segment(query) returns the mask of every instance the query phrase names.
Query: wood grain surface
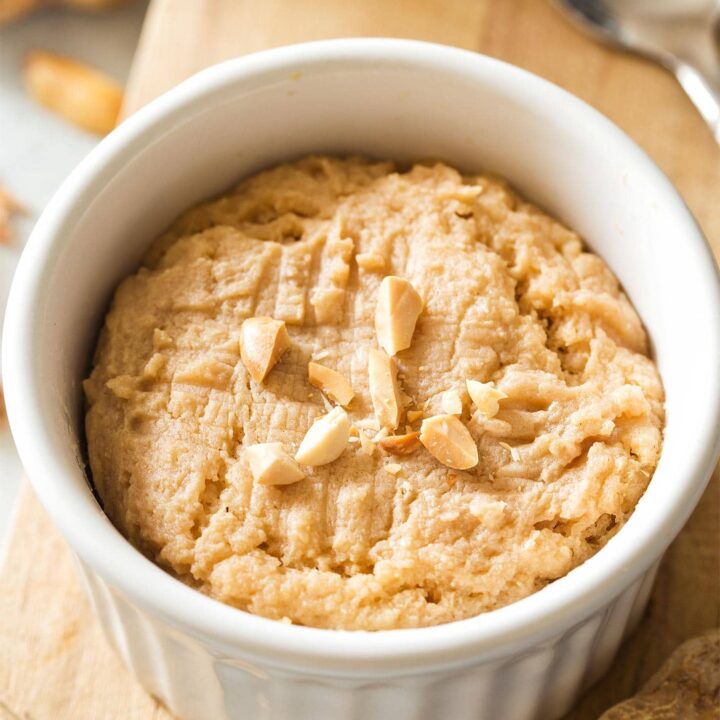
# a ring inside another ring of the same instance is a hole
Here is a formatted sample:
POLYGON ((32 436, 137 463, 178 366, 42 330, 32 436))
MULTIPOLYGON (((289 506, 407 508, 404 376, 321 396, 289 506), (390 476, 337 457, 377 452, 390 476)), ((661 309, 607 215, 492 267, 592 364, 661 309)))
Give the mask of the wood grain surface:
MULTIPOLYGON (((524 67, 570 90, 610 117, 654 158, 680 190, 712 244, 716 257, 720 255, 720 150, 675 81, 662 70, 642 60, 601 47, 582 35, 545 0, 204 0, 152 0, 126 95, 127 114, 199 69, 237 55, 300 40, 349 36, 393 36, 426 39, 476 50, 524 67)), ((22 492, 0 571, 0 720, 170 719, 170 715, 132 679, 102 638, 75 576, 71 555, 27 486, 22 492)), ((720 476, 717 472, 696 511, 665 557, 647 612, 637 631, 625 644, 611 672, 581 699, 566 720, 595 720, 605 709, 632 694, 680 642, 720 623, 720 476)))

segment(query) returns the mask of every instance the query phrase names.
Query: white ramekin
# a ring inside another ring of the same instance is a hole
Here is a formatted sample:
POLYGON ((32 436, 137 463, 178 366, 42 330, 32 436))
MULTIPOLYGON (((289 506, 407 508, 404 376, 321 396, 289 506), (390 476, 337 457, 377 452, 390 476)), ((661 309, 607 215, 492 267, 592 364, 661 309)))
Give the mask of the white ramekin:
POLYGON ((609 665, 621 641, 644 608, 660 558, 697 503, 717 457, 720 396, 720 285, 712 256, 687 208, 659 169, 613 124, 571 95, 531 74, 477 54, 423 43, 389 40, 340 40, 287 47, 238 59, 201 72, 130 118, 97 147, 63 185, 39 221, 18 268, 7 309, 3 362, 9 417, 20 454, 39 497, 75 553, 96 612, 108 636, 143 684, 185 720, 234 718, 511 719, 558 717, 609 665), (136 266, 149 241, 183 209, 257 169, 310 152, 357 153, 400 159, 439 157, 468 170, 491 169, 580 232, 616 271, 650 332, 667 393, 667 429, 658 471, 628 524, 593 559, 529 598, 479 617, 432 628, 371 633, 331 631, 289 626, 241 612, 205 597, 167 575, 128 544, 104 516, 88 484, 82 447, 80 382, 88 369, 90 351, 114 286, 136 266))

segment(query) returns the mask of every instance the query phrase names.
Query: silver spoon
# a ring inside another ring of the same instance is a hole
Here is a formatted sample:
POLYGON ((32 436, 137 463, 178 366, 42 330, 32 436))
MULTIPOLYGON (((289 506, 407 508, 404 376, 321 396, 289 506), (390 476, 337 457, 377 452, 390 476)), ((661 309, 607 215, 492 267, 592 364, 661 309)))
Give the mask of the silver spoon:
POLYGON ((672 72, 710 128, 717 142, 720 143, 720 62, 719 55, 720 33, 718 21, 720 14, 720 0, 558 0, 560 4, 581 27, 602 41, 656 61, 672 72))

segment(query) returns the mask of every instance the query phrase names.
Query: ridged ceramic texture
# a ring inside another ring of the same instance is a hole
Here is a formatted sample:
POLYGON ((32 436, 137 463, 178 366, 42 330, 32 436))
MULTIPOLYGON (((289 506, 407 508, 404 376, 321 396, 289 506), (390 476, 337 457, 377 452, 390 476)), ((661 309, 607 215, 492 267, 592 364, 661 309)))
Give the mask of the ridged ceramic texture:
POLYGON ((230 658, 206 642, 201 642, 173 628, 147 612, 139 610, 87 566, 78 564, 96 615, 111 644, 149 692, 159 698, 182 720, 459 720, 554 720, 567 712, 584 689, 598 680, 608 669, 625 636, 634 628, 647 604, 658 562, 592 616, 542 644, 502 659, 486 662, 480 657, 473 663, 442 671, 406 676, 381 675, 354 678, 319 676, 258 663, 240 652, 230 658))

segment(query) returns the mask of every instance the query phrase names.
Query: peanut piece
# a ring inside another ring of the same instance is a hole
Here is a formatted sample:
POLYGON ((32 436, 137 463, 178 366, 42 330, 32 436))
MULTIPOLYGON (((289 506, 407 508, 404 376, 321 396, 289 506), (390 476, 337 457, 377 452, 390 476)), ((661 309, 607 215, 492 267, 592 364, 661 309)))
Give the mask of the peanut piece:
POLYGON ((451 389, 444 392, 441 398, 441 405, 444 412, 448 414, 457 415, 462 415, 463 409, 463 405, 462 400, 457 390, 451 389))
POLYGON ((379 344, 390 356, 394 356, 400 351, 410 347, 417 320, 423 308, 423 301, 411 284, 403 278, 392 276, 385 276, 379 288, 375 317, 375 327, 379 344))
POLYGON ((241 329, 241 358, 249 373, 256 383, 260 384, 290 345, 290 340, 284 322, 267 317, 255 317, 246 319, 243 323, 241 329))
POLYGON ((305 475, 294 459, 286 453, 281 442, 253 444, 245 449, 245 455, 254 480, 260 484, 267 485, 288 485, 303 479, 305 475))
POLYGON ((350 422, 347 413, 341 407, 336 407, 332 411, 316 420, 306 433, 295 456, 296 460, 304 465, 319 466, 327 464, 337 459, 348 445, 350 433, 350 422))
POLYGON ((361 449, 363 453, 369 456, 373 456, 375 449, 375 443, 366 435, 364 431, 361 431, 359 436, 360 444, 361 449))
POLYGON ((393 430, 397 428, 400 422, 402 410, 402 401, 397 379, 397 368, 394 360, 381 350, 370 349, 368 359, 369 383, 370 394, 376 417, 382 427, 393 430))
POLYGON ((122 89, 114 80, 102 73, 84 64, 63 56, 43 51, 33 51, 27 56, 24 71, 26 85, 30 94, 36 102, 74 124, 93 133, 104 135, 110 132, 116 125, 123 98, 122 89))
POLYGON ((494 417, 499 412, 499 400, 507 398, 507 394, 500 390, 496 389, 493 383, 484 383, 474 380, 467 380, 466 383, 468 392, 472 401, 476 406, 478 410, 488 418, 494 417))
POLYGON ((378 444, 387 452, 394 455, 407 455, 413 452, 420 446, 419 435, 421 433, 415 431, 406 433, 401 435, 396 435, 388 436, 379 440, 378 444))
POLYGON ((354 397, 354 392, 351 385, 344 376, 338 372, 320 364, 313 362, 309 362, 308 367, 308 374, 310 383, 321 390, 337 403, 343 406, 348 406, 354 397))
POLYGON ((448 467, 460 470, 470 469, 478 464, 479 459, 477 447, 469 431, 455 415, 447 414, 433 416, 422 421, 419 440, 435 458, 448 467))

